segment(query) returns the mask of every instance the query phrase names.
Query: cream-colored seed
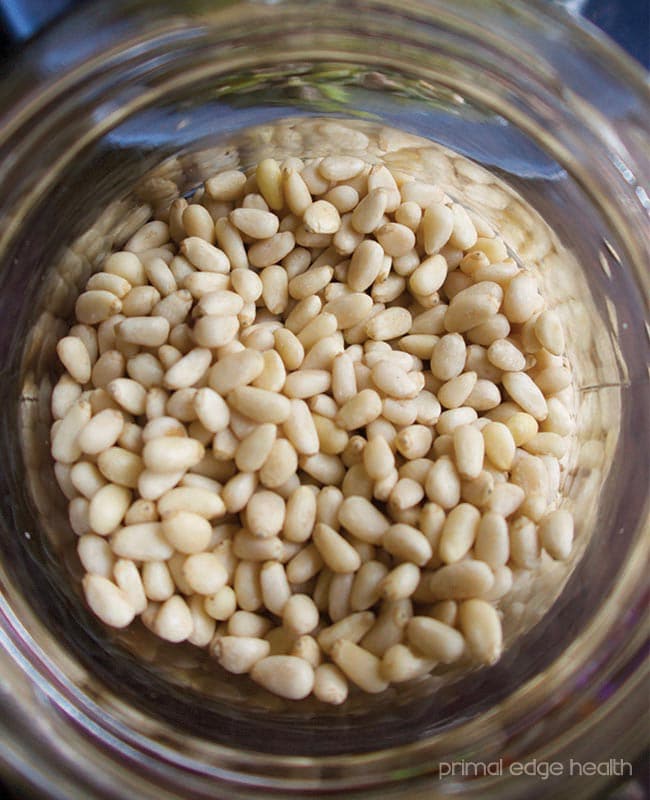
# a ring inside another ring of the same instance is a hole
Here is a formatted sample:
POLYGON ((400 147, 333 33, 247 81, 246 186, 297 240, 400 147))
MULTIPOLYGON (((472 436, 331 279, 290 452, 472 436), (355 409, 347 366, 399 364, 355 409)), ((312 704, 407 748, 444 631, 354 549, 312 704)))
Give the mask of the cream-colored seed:
POLYGON ((256 662, 250 673, 254 681, 273 693, 290 700, 299 700, 307 696, 312 690, 314 683, 314 670, 305 660, 292 656, 277 655, 264 658, 256 662))
POLYGON ((305 209, 303 216, 303 221, 307 231, 319 234, 333 234, 337 232, 341 225, 341 218, 337 208, 326 200, 317 200, 305 209))
POLYGON ((79 537, 77 544, 77 552, 82 565, 87 573, 98 575, 108 579, 113 578, 113 570, 115 559, 109 543, 105 538, 88 533, 79 537))
POLYGON ((439 546, 439 557, 445 563, 449 564, 458 562, 466 556, 474 544, 477 534, 481 517, 480 513, 476 507, 468 503, 461 503, 450 511, 445 521, 440 535, 439 546))
POLYGON ((61 468, 67 470, 67 477, 72 489, 72 498, 77 496, 78 493, 91 500, 94 496, 106 483, 103 476, 96 466, 88 461, 77 461, 77 463, 71 468, 63 464, 57 464, 59 471, 59 476, 61 468))
POLYGON ((403 561, 410 561, 419 566, 424 566, 433 555, 430 543, 420 531, 408 524, 398 523, 389 527, 382 539, 382 545, 390 554, 403 561))
POLYGON ((347 531, 362 541, 372 544, 379 544, 389 527, 389 521, 367 498, 356 496, 346 497, 341 505, 338 514, 340 523, 344 526, 347 531))
POLYGON ((82 339, 75 336, 68 336, 61 339, 57 344, 57 353, 63 365, 68 371, 74 380, 81 384, 85 384, 90 380, 91 374, 91 362, 90 355, 82 339))
POLYGON ((545 310, 537 317, 534 327, 535 335, 543 347, 551 353, 555 355, 562 355, 565 345, 563 328, 560 320, 556 312, 551 310, 545 310))
POLYGON ((122 408, 126 411, 136 416, 144 413, 146 408, 146 389, 134 380, 126 378, 117 378, 107 383, 106 390, 113 400, 122 408))
POLYGON ((452 432, 453 439, 454 453, 457 471, 461 478, 466 479, 477 478, 483 468, 484 454, 484 439, 481 432, 472 425, 461 425, 452 432))
POLYGON ((106 484, 95 493, 90 501, 89 512, 89 524, 94 532, 104 536, 109 534, 119 526, 131 503, 131 493, 127 488, 113 484, 106 484))
POLYGON ((491 567, 495 569, 506 564, 510 554, 510 546, 507 522, 504 517, 494 512, 486 512, 481 519, 477 532, 474 551, 477 559, 484 561, 491 567))
POLYGON ((361 561, 358 553, 341 535, 328 525, 320 522, 314 527, 313 540, 324 562, 333 572, 340 573, 354 572, 360 567, 361 561))
POLYGON ((231 407, 247 417, 259 423, 268 423, 281 424, 289 418, 291 411, 291 404, 289 398, 267 390, 249 386, 237 386, 228 396, 228 402, 231 407))
POLYGON ((438 253, 443 246, 447 244, 452 233, 454 225, 454 217, 452 211, 448 208, 440 203, 432 203, 425 208, 420 228, 422 235, 424 249, 427 255, 438 253))
POLYGON ((194 439, 175 436, 165 436, 149 440, 145 445, 142 453, 145 467, 153 472, 163 472, 167 473, 186 470, 200 462, 204 454, 204 448, 202 444, 194 439))
POLYGON ((377 278, 383 265, 384 251, 379 243, 368 239, 361 242, 353 252, 347 275, 347 285, 355 292, 362 292, 369 288, 377 278))
POLYGON ((393 453, 387 441, 382 437, 375 437, 368 442, 363 451, 363 463, 367 473, 370 478, 375 481, 381 480, 391 473, 394 468, 395 462, 393 453))
POLYGON ((509 470, 514 462, 516 447, 511 431, 505 424, 498 422, 490 422, 481 431, 485 446, 485 452, 487 457, 497 469, 505 470, 509 470))
POLYGON ((222 667, 233 674, 242 674, 250 672, 257 662, 267 657, 271 647, 268 642, 262 638, 246 636, 222 636, 215 642, 212 653, 217 659, 222 667))
POLYGON ((78 436, 80 432, 88 423, 91 417, 91 406, 87 400, 80 399, 71 407, 61 421, 56 431, 52 436, 51 451, 52 457, 57 461, 68 464, 75 462, 81 455, 81 448, 78 442, 78 436))
POLYGON ((239 610, 234 613, 228 621, 227 630, 228 634, 238 636, 263 637, 268 633, 272 626, 272 622, 264 616, 249 611, 239 610))
POLYGON ((212 595, 205 598, 204 603, 205 612, 214 619, 220 621, 226 621, 235 613, 237 606, 237 598, 234 591, 231 586, 224 586, 219 591, 212 595))
POLYGON ((399 257, 404 255, 410 251, 415 245, 415 236, 412 230, 408 227, 397 222, 383 224, 375 233, 377 239, 386 254, 393 257, 399 257))
POLYGON ((82 452, 96 455, 113 446, 121 434, 124 427, 124 418, 122 412, 111 409, 106 409, 93 417, 78 433, 77 442, 82 452))
POLYGON ((261 468, 259 475, 261 483, 268 488, 275 489, 285 484, 291 477, 295 475, 298 467, 298 456, 295 449, 287 439, 277 439, 272 445, 268 455, 261 468))
POLYGON ((524 323, 537 311, 539 310, 541 299, 538 293, 537 282, 533 276, 520 271, 509 283, 504 294, 503 303, 503 312, 511 323, 524 323))
POLYGON ((482 562, 469 559, 465 559, 458 562, 440 568, 428 578, 428 590, 432 599, 463 599, 481 596, 492 587, 494 580, 492 572, 488 565, 482 562))
POLYGON ((573 543, 574 531, 574 524, 572 514, 565 509, 560 509, 550 513, 541 520, 539 527, 540 543, 552 558, 556 560, 567 560, 570 556, 573 543))
POLYGON ((319 664, 315 669, 313 691, 315 697, 322 702, 334 705, 340 705, 345 702, 348 696, 348 686, 347 681, 343 673, 336 665, 329 663, 319 664))
POLYGON ((123 628, 130 624, 134 618, 136 613, 125 593, 111 581, 99 575, 89 573, 84 576, 82 583, 86 600, 92 611, 106 624, 112 627, 123 628))
POLYGON ((488 346, 487 356, 490 362, 496 367, 504 371, 520 372, 526 367, 526 359, 523 353, 510 341, 506 339, 497 339, 488 346))
POLYGON ((317 627, 319 620, 319 612, 312 599, 308 595, 300 594, 293 594, 287 601, 283 608, 282 615, 283 626, 296 635, 302 635, 310 633, 317 627))
POLYGON ((541 391, 529 375, 523 372, 512 372, 504 374, 502 379, 504 387, 512 399, 526 412, 533 416, 536 420, 541 421, 545 419, 548 413, 548 409, 546 401, 541 391))
POLYGON ((522 446, 534 436, 538 431, 538 424, 536 420, 532 415, 522 412, 516 412, 505 421, 506 426, 510 431, 514 442, 517 447, 522 446))
POLYGON ((348 640, 340 639, 331 648, 330 655, 335 664, 340 668, 347 678, 366 692, 375 694, 383 691, 389 686, 382 676, 381 669, 381 661, 377 656, 348 640))
POLYGON ((363 427, 375 419, 380 416, 382 408, 381 400, 378 394, 374 391, 370 389, 363 389, 357 395, 346 402, 341 408, 337 415, 336 420, 339 425, 346 430, 352 430, 363 427))
POLYGON ((383 653, 381 664, 381 674, 389 683, 399 683, 412 680, 430 672, 436 665, 435 661, 417 654, 406 645, 398 643, 391 646, 383 653))
POLYGON ((120 299, 111 292, 104 290, 91 290, 81 294, 77 300, 75 306, 75 314, 78 321, 84 324, 93 325, 102 322, 112 316, 120 313, 122 306, 120 299))
POLYGON ((226 356, 213 365, 208 378, 210 387, 223 397, 238 387, 247 385, 260 375, 264 367, 264 360, 262 354, 255 350, 245 348, 245 350, 226 356))
POLYGON ((389 600, 396 600, 408 598, 415 592, 420 580, 420 570, 414 563, 405 562, 392 569, 381 581, 381 595, 389 600))
POLYGON ((186 580, 191 589, 201 595, 212 595, 219 591, 227 583, 228 575, 219 558, 213 553, 196 553, 188 556, 183 565, 183 573, 186 580))
POLYGON ((248 502, 246 509, 246 520, 249 531, 255 536, 265 538, 277 535, 281 531, 284 524, 286 512, 285 502, 279 494, 266 490, 262 490, 253 495, 248 502))
POLYGON ((292 493, 287 502, 285 520, 283 532, 286 539, 293 542, 303 542, 310 538, 316 519, 316 495, 308 486, 301 486, 292 493))
POLYGON ((335 316, 337 323, 337 327, 342 330, 350 328, 361 323, 368 318, 373 308, 372 298, 362 292, 354 291, 348 294, 343 294, 331 300, 324 306, 323 310, 335 316))
POLYGON ((500 657, 503 644, 501 622, 497 612, 491 604, 479 599, 469 599, 459 605, 459 626, 473 655, 482 662, 486 664, 493 664, 500 657))
POLYGON ((432 618, 420 616, 409 619, 406 630, 409 644, 425 656, 438 662, 448 664, 458 660, 463 654, 465 643, 462 635, 452 627, 432 618))
POLYGON ((374 340, 385 341, 395 339, 408 333, 411 328, 412 322, 411 314, 404 308, 396 306, 384 310, 380 312, 366 323, 366 330, 368 337, 374 340))
POLYGON ((353 228, 360 233, 368 234, 373 232, 379 226, 381 222, 388 203, 388 192, 383 187, 379 187, 370 191, 359 203, 352 213, 351 222, 353 228))

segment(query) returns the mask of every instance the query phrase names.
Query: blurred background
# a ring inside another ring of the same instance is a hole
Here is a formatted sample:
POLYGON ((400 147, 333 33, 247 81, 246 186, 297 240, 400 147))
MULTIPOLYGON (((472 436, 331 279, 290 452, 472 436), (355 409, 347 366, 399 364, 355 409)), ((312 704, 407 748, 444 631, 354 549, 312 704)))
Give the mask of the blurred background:
MULTIPOLYGON (((587 19, 615 41, 645 69, 650 71, 650 0, 547 0, 565 8, 569 13, 587 19)), ((14 59, 28 44, 31 39, 79 6, 87 6, 107 0, 0 0, 0 77, 8 72, 14 59)), ((634 766, 634 778, 620 783, 614 782, 598 800, 650 800, 650 759, 647 752, 634 766)), ((24 794, 16 795, 0 783, 0 795, 9 798, 25 798, 24 794)))
MULTIPOLYGON (((646 68, 650 70, 650 0, 547 0, 564 7, 571 13, 588 19, 613 39, 646 68)), ((9 58, 18 48, 57 18, 82 5, 89 5, 103 0, 0 0, 0 52, 4 61, 9 58)))

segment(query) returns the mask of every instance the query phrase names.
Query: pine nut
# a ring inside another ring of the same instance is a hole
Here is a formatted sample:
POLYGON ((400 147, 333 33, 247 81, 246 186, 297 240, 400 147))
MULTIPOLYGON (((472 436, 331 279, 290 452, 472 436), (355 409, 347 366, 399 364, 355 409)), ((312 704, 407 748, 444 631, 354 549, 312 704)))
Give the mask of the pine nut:
POLYGON ((136 416, 144 413, 146 406, 146 390, 136 381, 126 378, 117 378, 107 383, 106 390, 113 400, 126 411, 136 416))
POLYGON ((484 452, 484 439, 480 431, 471 425, 460 425, 452 432, 453 439, 454 453, 457 471, 461 478, 470 479, 477 478, 483 468, 484 452))
POLYGON ((503 301, 503 312, 511 323, 525 323, 539 308, 541 299, 537 290, 537 282, 532 275, 521 272, 509 282, 505 291, 503 301))
POLYGON ((146 277, 142 263, 135 253, 127 252, 117 252, 108 257, 103 266, 104 272, 117 275, 125 280, 133 286, 141 285, 146 283, 146 277))
POLYGON ((340 507, 338 516, 340 523, 348 532, 360 540, 372 544, 379 544, 388 530, 389 523, 385 516, 366 498, 357 496, 346 497, 340 507))
POLYGON ((539 527, 539 535, 541 544, 551 557, 556 560, 567 560, 570 556, 573 542, 574 530, 573 517, 566 509, 560 509, 550 513, 541 520, 539 527))
POLYGON ((408 623, 406 628, 409 644, 422 654, 438 662, 450 664, 462 657, 465 645, 463 636, 453 628, 435 619, 420 616, 411 618, 408 623))
POLYGON ((102 322, 115 315, 120 313, 122 306, 120 299, 111 292, 104 290, 93 290, 87 291, 80 295, 75 304, 75 314, 78 321, 84 324, 93 325, 102 322))
POLYGON ((378 276, 383 264, 384 251, 380 244, 371 240, 364 240, 357 246, 352 255, 347 275, 347 285, 355 292, 362 292, 371 286, 378 276))
POLYGON ((499 658, 502 648, 502 637, 501 622, 495 608, 488 603, 479 599, 469 599, 459 605, 459 625, 470 649, 476 658, 486 664, 493 664, 499 658))
POLYGON ((433 599, 451 599, 455 600, 476 597, 482 595, 490 589, 494 581, 492 572, 485 562, 468 559, 463 560, 440 568, 428 578, 428 590, 433 599))
POLYGON ((497 339, 490 344, 487 352, 487 356, 491 363, 499 369, 506 371, 519 372, 525 369, 526 363, 526 359, 522 352, 511 342, 506 339, 497 339))
POLYGON ((359 203, 352 213, 351 222, 352 226, 357 232, 367 234, 373 232, 380 224, 387 207, 389 195, 387 191, 383 187, 379 187, 370 191, 359 203))
POLYGON ((204 605, 207 614, 218 621, 224 621, 229 619, 235 612, 237 605, 237 600, 234 590, 229 586, 225 586, 215 594, 205 598, 204 605))
POLYGON ((548 413, 548 409, 546 401, 542 393, 530 376, 522 372, 504 373, 502 380, 504 387, 512 399, 526 412, 533 416, 536 420, 541 421, 545 419, 548 413))
POLYGON ((368 336, 373 340, 386 341, 405 335, 411 329, 412 321, 411 315, 406 309, 399 307, 393 307, 380 312, 366 323, 366 331, 368 336))
MULTIPOLYGON (((454 217, 452 211, 440 203, 436 202, 430 204, 425 208, 420 228, 422 233, 424 249, 427 255, 438 253, 443 246, 447 244, 452 234, 454 223, 454 217)), ((407 195, 402 194, 403 199, 406 200, 407 195)))
POLYGON ((111 547, 116 555, 136 561, 165 560, 172 555, 173 549, 164 536, 161 524, 156 522, 150 522, 125 526, 113 534, 111 538, 111 547))
POLYGON ((309 633, 315 629, 319 621, 319 612, 311 598, 306 595, 294 594, 287 601, 283 608, 282 617, 284 627, 298 636, 309 633))
POLYGON ((559 393, 570 385, 572 377, 570 371, 564 367, 560 366, 552 366, 538 372, 535 376, 535 382, 543 394, 547 395, 559 393))
POLYGON ((127 488, 113 484, 107 484, 98 490, 91 499, 89 509, 89 522, 93 531, 101 535, 108 535, 119 526, 131 502, 131 493, 127 488))
POLYGON ((418 655, 404 644, 394 644, 384 652, 381 663, 381 674, 389 683, 399 683, 409 681, 428 673, 435 667, 436 662, 418 655))
POLYGON ((121 434, 124 427, 124 418, 121 412, 111 409, 106 409, 93 417, 78 433, 77 442, 81 451, 92 455, 96 455, 109 448, 115 443, 121 434))
POLYGON ((82 583, 86 600, 92 611, 106 624, 116 628, 123 628, 130 624, 135 616, 135 612, 124 592, 108 579, 99 575, 89 573, 84 576, 82 583))
POLYGON ((246 519, 248 530, 255 536, 266 538, 277 535, 283 528, 286 510, 283 498, 276 493, 266 490, 262 490, 253 495, 248 502, 246 509, 246 519))
POLYGON ((380 397, 376 392, 370 389, 364 389, 357 395, 346 402, 340 409, 337 415, 336 420, 337 424, 346 430, 352 430, 363 427, 381 415, 382 406, 380 397))
POLYGON ((522 412, 516 412, 505 421, 506 426, 510 431, 516 446, 520 447, 532 438, 538 432, 538 425, 536 419, 529 414, 522 412))
POLYGON ((431 546, 425 536, 417 529, 409 525, 399 523, 390 526, 382 538, 382 546, 392 555, 403 561, 410 561, 419 566, 424 566, 433 555, 431 546))
POLYGON ((420 580, 420 571, 416 565, 411 563, 405 562, 392 569, 381 581, 381 595, 389 600, 396 600, 408 598, 415 592, 420 580))
POLYGON ((212 652, 222 667, 232 673, 237 674, 249 673, 257 663, 268 656, 270 649, 269 643, 261 638, 246 636, 223 636, 216 641, 212 652))
POLYGON ((322 702, 334 705, 341 705, 347 699, 348 693, 348 686, 344 675, 338 667, 330 663, 325 663, 317 666, 315 670, 313 692, 315 697, 322 702))
POLYGON ((358 553, 342 536, 329 526, 322 523, 317 523, 314 529, 313 540, 324 562, 333 572, 342 573, 355 572, 359 567, 361 563, 358 553))
POLYGON ((448 564, 458 562, 467 554, 474 544, 476 538, 481 517, 480 512, 473 505, 466 503, 461 503, 450 511, 445 521, 440 535, 439 546, 439 555, 441 560, 448 564))
POLYGON ((346 639, 340 639, 331 647, 330 655, 333 661, 350 680, 366 692, 375 694, 383 691, 388 687, 388 683, 383 679, 381 672, 381 661, 375 655, 346 639))
POLYGON ((85 384, 90 380, 91 374, 91 362, 89 353, 84 343, 81 339, 74 336, 67 336, 58 341, 57 348, 57 353, 63 365, 68 371, 75 381, 81 384, 85 384))
POLYGON ((59 462, 70 464, 80 458, 82 452, 78 440, 78 435, 90 420, 91 416, 91 407, 88 401, 79 399, 68 411, 61 421, 52 439, 51 450, 52 457, 59 462))
POLYGON ((163 518, 177 511, 191 511, 208 519, 213 519, 223 516, 225 512, 225 507, 219 495, 199 487, 178 487, 168 491, 158 500, 157 507, 159 513, 163 518))
POLYGON ((256 662, 250 673, 251 677, 254 681, 273 693, 285 698, 293 700, 299 700, 307 696, 312 690, 314 683, 314 671, 310 664, 302 659, 293 656, 277 655, 264 658, 256 662))
POLYGON ((563 329, 557 313, 551 310, 544 310, 537 318, 534 325, 535 335, 543 347, 551 353, 555 355, 561 355, 564 351, 565 346, 563 329))
POLYGON ((89 462, 79 461, 71 469, 63 465, 59 464, 59 469, 63 468, 67 469, 67 477, 72 489, 72 497, 76 497, 78 493, 90 500, 106 483, 103 477, 95 465, 89 462))

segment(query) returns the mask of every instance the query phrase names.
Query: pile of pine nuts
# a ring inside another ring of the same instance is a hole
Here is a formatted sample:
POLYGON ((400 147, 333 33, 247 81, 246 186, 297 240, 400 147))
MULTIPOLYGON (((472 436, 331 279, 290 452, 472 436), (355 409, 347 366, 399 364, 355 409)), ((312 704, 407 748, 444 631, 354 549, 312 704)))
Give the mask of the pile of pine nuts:
POLYGON ((573 426, 571 413, 572 377, 565 358, 563 331, 555 311, 547 309, 532 272, 519 266, 487 223, 432 185, 354 156, 262 161, 248 173, 232 169, 213 176, 190 199, 175 199, 164 218, 148 222, 91 277, 76 303, 76 321, 56 349, 65 370, 52 392, 51 452, 84 569, 83 589, 90 608, 107 625, 123 629, 137 617, 162 639, 207 647, 226 671, 242 673, 283 698, 344 703, 350 682, 370 694, 430 672, 438 664, 496 662, 503 648, 500 604, 518 575, 538 568, 544 559, 567 560, 573 547, 573 518, 559 504, 562 472, 573 426))

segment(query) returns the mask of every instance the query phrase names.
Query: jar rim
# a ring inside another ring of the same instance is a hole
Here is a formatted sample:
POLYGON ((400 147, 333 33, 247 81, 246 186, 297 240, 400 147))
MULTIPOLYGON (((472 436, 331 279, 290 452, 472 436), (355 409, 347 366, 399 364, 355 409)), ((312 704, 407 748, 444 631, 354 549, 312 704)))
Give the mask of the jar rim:
MULTIPOLYGON (((525 28, 534 24, 541 26, 608 63, 622 84, 638 95, 645 114, 650 110, 650 94, 640 68, 587 23, 568 18, 560 9, 540 2, 526 3, 521 0, 484 3, 481 13, 512 14, 511 24, 525 28), (561 22, 565 29, 559 32, 555 28, 561 22)), ((0 120, 0 154, 10 153, 17 139, 35 117, 88 78, 88 66, 98 69, 106 58, 120 58, 120 47, 113 42, 96 51, 90 59, 76 63, 61 77, 55 77, 37 85, 19 102, 12 98, 13 110, 0 120)), ((349 765, 365 768, 380 762, 383 770, 398 767, 405 752, 426 753, 435 743, 435 738, 396 748, 358 755, 326 756, 307 759, 301 756, 269 756, 248 752, 242 755, 246 765, 233 767, 233 774, 222 770, 220 777, 245 781, 259 774, 259 767, 273 764, 264 784, 271 787, 282 764, 310 776, 329 766, 340 768, 349 765)), ((594 618, 584 637, 562 654, 545 676, 557 688, 565 681, 567 664, 581 663, 587 650, 591 651, 606 638, 609 627, 601 621, 616 619, 621 607, 637 603, 640 611, 643 607, 638 591, 648 553, 647 537, 640 530, 637 541, 636 558, 630 559, 620 577, 620 585, 607 599, 599 616, 594 618)), ((105 713, 98 705, 92 714, 81 706, 71 707, 73 693, 59 691, 56 686, 70 685, 67 678, 46 656, 22 626, 7 600, 3 598, 0 613, 3 618, 3 659, 20 660, 23 668, 36 678, 39 668, 55 678, 55 685, 48 685, 49 699, 80 722, 87 712, 86 723, 90 728, 100 724, 105 713)), ((448 20, 459 19, 477 7, 476 3, 464 2, 407 0, 400 8, 400 14, 413 18, 434 15, 436 7, 443 8, 448 20)), ((543 695, 537 680, 533 680, 488 713, 519 716, 526 707, 522 696, 528 692, 528 707, 543 695)), ((264 14, 279 14, 283 8, 299 8, 306 14, 318 4, 296 4, 289 1, 264 6, 264 14)), ((149 751, 162 761, 173 763, 175 753, 146 739, 149 751)), ((237 765, 242 753, 211 743, 212 752, 237 765)), ((619 690, 622 694, 638 691, 638 682, 647 672, 647 662, 634 675, 634 682, 623 682, 619 690)), ((364 13, 390 12, 392 4, 384 0, 374 0, 363 7, 364 13)), ((642 630, 636 627, 625 649, 631 659, 638 652, 642 630)), ((147 3, 125 2, 106 13, 118 20, 123 10, 135 9, 147 3)), ((41 52, 51 46, 56 36, 56 28, 35 43, 41 52)), ((15 231, 10 224, 0 236, 0 254, 15 231)), ((639 244, 639 254, 650 251, 650 236, 647 229, 639 244)), ((91 11, 83 9, 72 16, 80 23, 91 20, 91 11)), ((639 185, 643 186, 648 165, 640 162, 637 176, 639 185)), ((626 119, 608 120, 608 125, 618 132, 626 125, 626 119)), ((114 719, 107 719, 106 729, 117 736, 119 727, 114 719)), ((320 6, 352 8, 350 4, 337 0, 320 6)), ((262 8, 258 3, 235 3, 234 8, 244 5, 253 11, 262 8)), ((178 756, 184 767, 198 768, 198 764, 178 756)), ((0 158, 0 176, 6 179, 10 165, 3 166, 0 158)), ((120 741, 133 740, 133 731, 127 737, 122 730, 120 741)), ((566 737, 577 736, 576 728, 566 731, 566 737)), ((181 4, 169 2, 162 7, 175 8, 181 4)), ((225 7, 221 6, 214 13, 215 20, 225 7)), ((285 786, 286 777, 276 778, 285 786)), ((645 286, 646 300, 649 296, 647 281, 645 286)), ((588 118, 589 107, 581 111, 588 118)), ((636 280, 643 281, 642 271, 636 280)), ((40 690, 45 688, 37 678, 40 690)), ((614 703, 615 693, 608 702, 614 703)), ((5 91, 5 97, 14 95, 5 91)))

